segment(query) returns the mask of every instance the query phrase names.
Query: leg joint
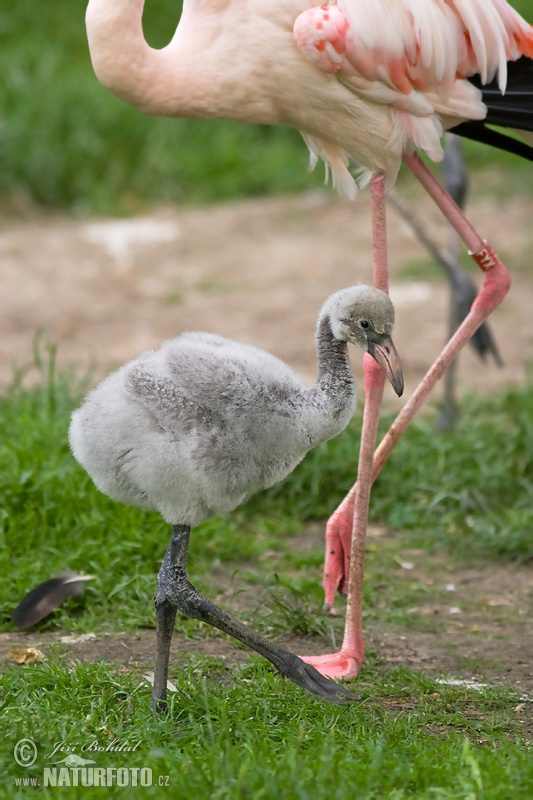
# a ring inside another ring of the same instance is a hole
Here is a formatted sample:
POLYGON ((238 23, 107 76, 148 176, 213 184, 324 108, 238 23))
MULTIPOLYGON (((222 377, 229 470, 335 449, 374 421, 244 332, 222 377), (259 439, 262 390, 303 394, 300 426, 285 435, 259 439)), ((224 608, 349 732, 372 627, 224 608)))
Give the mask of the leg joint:
POLYGON ((179 585, 171 586, 158 591, 155 602, 157 607, 166 603, 178 609, 187 616, 199 619, 205 619, 206 604, 210 603, 205 597, 198 592, 188 579, 180 581, 179 585))

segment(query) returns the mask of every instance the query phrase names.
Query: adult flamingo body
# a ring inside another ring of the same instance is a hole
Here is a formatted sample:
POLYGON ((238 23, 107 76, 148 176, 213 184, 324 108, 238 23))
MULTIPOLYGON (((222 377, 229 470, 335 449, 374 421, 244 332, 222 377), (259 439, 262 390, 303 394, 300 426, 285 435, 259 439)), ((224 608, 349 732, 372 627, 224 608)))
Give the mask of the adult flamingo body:
POLYGON ((148 46, 142 31, 143 0, 89 0, 86 22, 93 67, 101 82, 122 99, 147 113, 171 117, 226 118, 248 123, 285 124, 302 132, 314 158, 321 157, 330 169, 335 187, 344 195, 353 197, 357 186, 348 168, 352 160, 362 169, 362 182, 377 173, 394 180, 403 158, 419 146, 435 161, 443 157, 440 141, 442 126, 450 128, 466 120, 482 120, 488 113, 480 91, 466 79, 478 72, 485 83, 498 72, 500 89, 505 89, 507 61, 518 59, 522 53, 533 58, 533 31, 504 0, 345 0, 318 8, 300 0, 184 0, 182 16, 171 42, 159 51, 148 46))

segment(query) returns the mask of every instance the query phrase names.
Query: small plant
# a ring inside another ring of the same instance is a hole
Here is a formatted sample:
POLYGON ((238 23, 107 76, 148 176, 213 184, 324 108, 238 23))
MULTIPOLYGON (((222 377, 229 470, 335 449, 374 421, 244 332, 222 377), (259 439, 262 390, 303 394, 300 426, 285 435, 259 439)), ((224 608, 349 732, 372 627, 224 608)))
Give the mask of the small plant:
POLYGON ((331 620, 321 615, 318 609, 310 604, 307 593, 275 574, 273 578, 273 585, 269 583, 265 584, 266 598, 263 605, 270 610, 266 617, 266 621, 271 629, 277 633, 287 632, 303 636, 320 636, 327 640, 329 646, 336 649, 335 635, 331 620))

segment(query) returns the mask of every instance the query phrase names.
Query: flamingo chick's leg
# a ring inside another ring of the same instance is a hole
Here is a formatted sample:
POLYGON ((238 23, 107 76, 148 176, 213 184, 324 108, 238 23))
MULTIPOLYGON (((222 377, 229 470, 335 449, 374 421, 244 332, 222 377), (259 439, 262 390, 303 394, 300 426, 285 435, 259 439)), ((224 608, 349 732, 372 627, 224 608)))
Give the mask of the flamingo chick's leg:
MULTIPOLYGON (((438 182, 417 156, 404 159, 435 201, 443 213, 470 249, 470 253, 484 273, 484 281, 467 317, 445 347, 394 422, 374 454, 371 481, 374 481, 397 442, 423 404, 431 390, 479 327, 502 301, 510 288, 510 276, 508 271, 489 246, 479 236, 454 202, 444 191, 438 182)), ((354 676, 354 667, 361 655, 362 645, 357 636, 359 621, 359 609, 356 603, 348 606, 343 645, 339 653, 306 659, 317 666, 324 675, 349 678, 354 676), (346 650, 349 643, 352 650, 346 650)), ((357 491, 357 483, 350 492, 357 491)), ((350 568, 350 588, 352 569, 350 568)))
MULTIPOLYGON (((324 570, 325 609, 331 608, 337 586, 342 589, 345 575, 349 573, 348 596, 344 640, 340 651, 336 654, 314 657, 304 657, 305 662, 316 666, 325 676, 351 678, 358 676, 364 657, 364 648, 362 630, 362 601, 364 562, 373 463, 385 377, 379 365, 367 354, 364 360, 364 376, 365 398, 357 482, 334 515, 329 527, 330 538, 326 548, 328 559, 324 570), (339 556, 335 559, 333 549, 337 550, 339 556), (331 570, 326 576, 326 568, 331 570), (350 560, 350 550, 353 556, 350 560)), ((388 292, 385 189, 383 176, 377 176, 372 181, 373 258, 375 287, 388 292)))
POLYGON ((332 682, 311 666, 304 663, 300 658, 266 639, 239 621, 232 618, 196 590, 187 578, 187 567, 190 526, 174 525, 172 537, 159 573, 156 600, 157 643, 154 682, 151 705, 159 711, 165 711, 167 705, 166 701, 168 668, 172 633, 177 609, 189 616, 204 621, 244 643, 269 660, 280 672, 302 688, 320 699, 344 706, 349 700, 358 700, 358 696, 341 686, 332 682))

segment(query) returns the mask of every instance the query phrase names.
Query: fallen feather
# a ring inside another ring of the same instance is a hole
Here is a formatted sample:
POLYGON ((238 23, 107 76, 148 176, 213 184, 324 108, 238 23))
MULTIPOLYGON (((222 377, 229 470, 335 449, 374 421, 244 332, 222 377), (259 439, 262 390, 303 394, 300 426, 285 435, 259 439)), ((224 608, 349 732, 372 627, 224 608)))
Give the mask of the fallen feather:
POLYGON ((85 582, 94 579, 95 575, 79 575, 69 570, 65 571, 40 584, 26 594, 12 614, 12 621, 20 629, 25 629, 34 625, 43 619, 56 609, 69 597, 84 594, 85 582))
MULTIPOLYGON (((152 672, 144 674, 143 679, 146 681, 152 686, 154 685, 154 673, 152 672)), ((177 692, 178 690, 176 686, 169 680, 167 680, 167 687, 168 691, 173 692, 177 692)))

